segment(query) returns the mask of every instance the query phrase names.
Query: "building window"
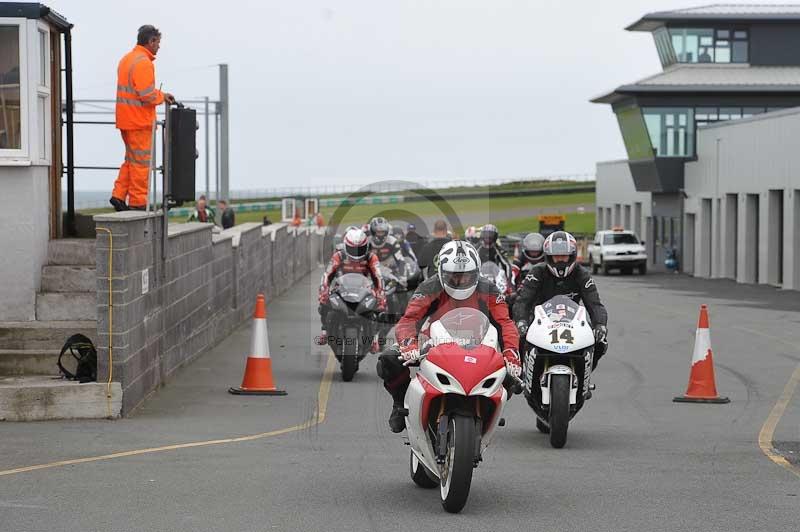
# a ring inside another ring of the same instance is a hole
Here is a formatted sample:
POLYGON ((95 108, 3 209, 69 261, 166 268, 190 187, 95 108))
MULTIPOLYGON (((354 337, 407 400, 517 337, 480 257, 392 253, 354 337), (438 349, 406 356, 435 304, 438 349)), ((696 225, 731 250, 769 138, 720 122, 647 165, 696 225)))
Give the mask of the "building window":
POLYGON ((723 107, 719 108, 713 107, 699 107, 695 109, 695 122, 697 127, 706 125, 712 123, 743 118, 747 118, 757 114, 761 114, 765 112, 766 107, 723 107))
POLYGON ((20 63, 21 65, 20 46, 20 26, 0 25, 0 150, 20 150, 22 146, 22 113, 20 63))
POLYGON ((654 40, 662 67, 666 67, 677 62, 677 57, 673 48, 669 33, 666 28, 662 27, 654 31, 653 34, 654 40))
POLYGON ((643 108, 642 111, 654 153, 660 157, 689 157, 693 155, 694 149, 694 122, 693 109, 685 108, 643 108))
POLYGON ((741 30, 733 31, 732 52, 732 63, 747 63, 749 59, 748 54, 748 35, 747 31, 741 30))
POLYGON ((748 34, 747 30, 700 28, 671 28, 669 32, 677 61, 683 63, 746 63, 748 59, 748 34))
POLYGON ((38 145, 38 157, 44 161, 49 161, 51 148, 50 144, 51 126, 52 119, 50 106, 51 98, 50 77, 51 61, 50 34, 46 27, 40 26, 38 32, 38 48, 39 72, 37 84, 38 145))

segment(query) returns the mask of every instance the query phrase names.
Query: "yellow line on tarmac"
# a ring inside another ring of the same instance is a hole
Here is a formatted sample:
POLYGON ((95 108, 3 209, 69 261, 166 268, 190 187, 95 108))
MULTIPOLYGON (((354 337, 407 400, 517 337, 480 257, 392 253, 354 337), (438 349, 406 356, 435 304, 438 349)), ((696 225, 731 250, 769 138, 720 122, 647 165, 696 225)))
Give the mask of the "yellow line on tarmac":
POLYGON ((776 452, 772 444, 775 429, 784 413, 800 381, 800 363, 795 369, 777 401, 773 407, 767 419, 759 432, 758 443, 761 450, 768 458, 777 464, 800 477, 800 468, 792 464, 783 456, 776 452))
MULTIPOLYGON (((800 468, 790 462, 783 456, 776 452, 772 444, 775 430, 791 400, 800 381, 800 363, 795 369, 759 432, 758 441, 759 448, 770 460, 800 477, 800 468)), ((765 333, 742 326, 730 325, 721 326, 730 328, 764 337, 797 350, 797 345, 765 333)), ((631 303, 656 309, 668 314, 684 316, 683 314, 655 305, 639 301, 635 301, 612 294, 612 299, 617 299, 631 303)))
POLYGON ((314 415, 303 423, 289 427, 252 435, 171 445, 126 451, 97 456, 66 460, 17 468, 8 470, 0 471, 0 476, 5 476, 39 470, 86 463, 175 450, 251 441, 303 430, 322 423, 326 419, 327 405, 333 376, 336 366, 335 359, 332 353, 328 357, 327 363, 322 377, 318 394, 318 403, 317 410, 314 415))

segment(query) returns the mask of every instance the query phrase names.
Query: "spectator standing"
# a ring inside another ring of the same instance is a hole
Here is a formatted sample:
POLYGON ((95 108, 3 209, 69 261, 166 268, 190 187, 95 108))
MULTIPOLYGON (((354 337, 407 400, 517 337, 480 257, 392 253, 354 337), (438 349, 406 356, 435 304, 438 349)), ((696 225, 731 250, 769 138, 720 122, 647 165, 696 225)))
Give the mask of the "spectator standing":
POLYGON ((227 229, 235 225, 235 213, 233 209, 229 207, 227 202, 225 200, 221 200, 217 202, 217 207, 220 214, 220 218, 221 224, 223 229, 227 229))
POLYGON ((202 195, 197 199, 195 211, 191 214, 187 220, 187 222, 199 222, 215 224, 215 212, 209 207, 207 207, 207 203, 205 195, 202 195))
POLYGON ((405 239, 410 245, 415 255, 415 256, 419 257, 423 247, 426 242, 426 238, 418 234, 414 223, 408 223, 406 232, 405 239))
POLYGON ((433 232, 433 238, 423 246, 419 260, 420 269, 424 272, 426 278, 435 275, 436 271, 436 267, 435 260, 443 245, 452 239, 448 234, 448 228, 445 220, 438 220, 434 223, 433 232))

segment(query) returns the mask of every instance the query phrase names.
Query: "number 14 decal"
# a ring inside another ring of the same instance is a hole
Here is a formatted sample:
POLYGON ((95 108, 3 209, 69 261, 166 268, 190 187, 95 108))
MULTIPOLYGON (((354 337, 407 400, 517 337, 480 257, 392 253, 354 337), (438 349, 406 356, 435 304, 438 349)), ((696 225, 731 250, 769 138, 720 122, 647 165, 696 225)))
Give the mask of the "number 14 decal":
POLYGON ((559 330, 553 330, 550 332, 551 336, 551 343, 554 344, 560 343, 559 338, 568 344, 573 344, 574 340, 570 329, 564 329, 559 336, 559 330))

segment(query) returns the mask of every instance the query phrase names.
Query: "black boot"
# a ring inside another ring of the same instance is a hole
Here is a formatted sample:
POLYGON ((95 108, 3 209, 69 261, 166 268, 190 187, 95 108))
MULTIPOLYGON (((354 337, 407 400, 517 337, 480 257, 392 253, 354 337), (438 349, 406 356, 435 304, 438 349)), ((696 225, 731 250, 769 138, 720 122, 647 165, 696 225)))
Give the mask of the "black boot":
POLYGON ((118 198, 112 196, 109 201, 109 202, 114 208, 116 212, 126 211, 130 209, 127 204, 122 200, 118 198))
POLYGON ((388 422, 389 422, 390 430, 394 433, 400 433, 406 428, 405 419, 407 412, 405 411, 402 398, 401 400, 395 399, 393 403, 393 407, 388 422))

